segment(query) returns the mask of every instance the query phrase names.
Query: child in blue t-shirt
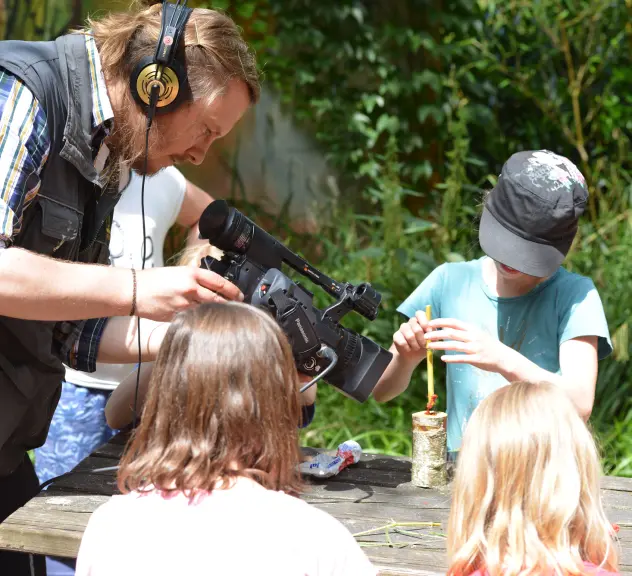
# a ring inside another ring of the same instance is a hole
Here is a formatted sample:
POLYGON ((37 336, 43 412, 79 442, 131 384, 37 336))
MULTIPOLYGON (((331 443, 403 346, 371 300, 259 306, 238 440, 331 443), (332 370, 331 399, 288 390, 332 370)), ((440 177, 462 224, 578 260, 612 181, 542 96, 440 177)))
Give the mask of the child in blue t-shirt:
POLYGON ((443 351, 441 358, 447 365, 448 455, 453 460, 459 449, 466 423, 479 402, 496 389, 515 381, 550 382, 565 389, 584 420, 590 416, 594 400, 598 360, 605 358, 612 350, 607 323, 600 298, 592 281, 560 267, 572 244, 588 195, 584 178, 575 165, 566 158, 545 150, 516 153, 505 163, 497 184, 485 199, 479 232, 479 242, 486 256, 469 262, 444 264, 435 269, 397 309, 410 319, 395 333, 391 349, 393 359, 375 389, 374 396, 379 402, 389 400, 406 390, 414 370, 426 356, 426 349, 443 351), (432 305, 433 320, 428 323, 425 316, 425 306, 432 305))

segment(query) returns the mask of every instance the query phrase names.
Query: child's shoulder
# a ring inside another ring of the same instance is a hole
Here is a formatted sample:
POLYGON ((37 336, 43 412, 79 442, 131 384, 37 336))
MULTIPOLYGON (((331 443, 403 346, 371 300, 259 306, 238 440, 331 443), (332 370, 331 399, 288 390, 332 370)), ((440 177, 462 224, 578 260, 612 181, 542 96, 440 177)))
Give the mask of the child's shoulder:
POLYGON ((570 271, 563 267, 560 267, 556 275, 556 281, 561 283, 574 284, 582 284, 586 285, 595 286, 591 278, 587 276, 582 275, 578 273, 570 271))
POLYGON ((440 264, 433 272, 433 273, 442 277, 443 279, 448 278, 453 279, 458 278, 462 278, 470 276, 480 276, 482 269, 482 262, 483 258, 465 261, 450 261, 440 264))
POLYGON ((580 293, 584 295, 584 296, 590 292, 596 291, 596 287, 592 279, 586 276, 573 272, 561 267, 552 279, 551 286, 555 288, 557 292, 565 295, 571 297, 580 293))
POLYGON ((439 268, 442 268, 447 271, 466 272, 479 272, 482 268, 482 264, 485 257, 483 257, 471 260, 448 261, 440 265, 439 268))

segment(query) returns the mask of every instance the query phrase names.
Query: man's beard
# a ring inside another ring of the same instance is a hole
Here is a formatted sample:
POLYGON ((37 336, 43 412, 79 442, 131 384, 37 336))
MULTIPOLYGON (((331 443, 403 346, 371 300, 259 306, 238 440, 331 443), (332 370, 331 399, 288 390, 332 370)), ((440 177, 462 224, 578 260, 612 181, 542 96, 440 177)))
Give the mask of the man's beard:
POLYGON ((135 172, 140 175, 152 176, 157 174, 161 172, 166 167, 162 166, 156 168, 152 166, 152 160, 150 156, 147 160, 147 167, 145 167, 145 153, 141 158, 131 164, 131 169, 135 172))
MULTIPOLYGON (((133 170, 139 174, 145 173, 145 163, 147 159, 147 175, 153 175, 161 170, 163 166, 156 168, 152 168, 151 143, 147 149, 147 136, 146 119, 144 115, 139 115, 137 111, 122 110, 115 118, 114 128, 108 140, 110 148, 110 156, 109 160, 119 173, 123 170, 133 170)), ((153 142, 159 142, 157 122, 153 122, 151 133, 153 142)))
POLYGON ((133 165, 131 168, 135 173, 141 176, 147 176, 149 177, 154 176, 162 172, 167 167, 162 167, 152 170, 150 166, 148 170, 145 174, 144 169, 144 162, 142 162, 140 167, 133 165))

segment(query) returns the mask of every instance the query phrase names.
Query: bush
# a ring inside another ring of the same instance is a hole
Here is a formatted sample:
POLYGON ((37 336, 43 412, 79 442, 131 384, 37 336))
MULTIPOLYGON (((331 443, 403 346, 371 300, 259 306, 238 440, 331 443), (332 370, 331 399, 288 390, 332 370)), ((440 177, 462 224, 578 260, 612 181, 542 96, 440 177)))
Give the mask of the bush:
MULTIPOLYGON (((371 281, 384 295, 379 319, 371 323, 349 316, 347 324, 388 347, 399 323, 395 308, 430 271, 442 261, 477 258, 476 215, 482 190, 493 185, 504 161, 517 150, 547 148, 571 158, 582 169, 590 190, 590 203, 566 266, 572 270, 592 277, 600 291, 615 343, 615 355, 601 363, 596 402, 592 422, 603 443, 606 470, 632 476, 632 417, 628 327, 632 310, 631 269, 627 261, 632 247, 632 174, 630 148, 632 67, 630 61, 629 3, 600 0, 581 0, 571 3, 556 0, 497 2, 398 0, 384 4, 364 0, 253 0, 249 18, 255 20, 268 83, 274 85, 295 117, 313 132, 341 176, 329 215, 317 237, 301 237, 285 231, 291 245, 338 281, 371 281)), ((410 449, 410 414, 425 404, 425 369, 420 369, 407 393, 387 405, 353 403, 328 387, 321 387, 316 421, 303 435, 309 444, 331 447, 352 436, 369 450, 405 455, 410 449)), ((320 306, 329 300, 316 290, 320 306)), ((440 366, 436 376, 440 383, 444 376, 440 366)), ((222 5, 230 11, 232 3, 225 0, 222 5)))

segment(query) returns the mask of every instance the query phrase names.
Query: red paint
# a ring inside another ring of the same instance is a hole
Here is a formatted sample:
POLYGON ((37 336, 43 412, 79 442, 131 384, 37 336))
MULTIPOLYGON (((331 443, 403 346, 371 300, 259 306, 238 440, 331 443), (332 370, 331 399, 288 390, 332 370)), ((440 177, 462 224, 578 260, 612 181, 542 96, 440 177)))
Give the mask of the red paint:
POLYGON ((426 414, 430 414, 438 398, 438 395, 434 394, 435 395, 432 395, 427 404, 426 410, 426 414))

